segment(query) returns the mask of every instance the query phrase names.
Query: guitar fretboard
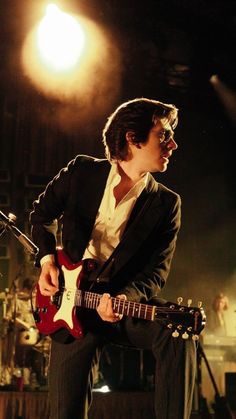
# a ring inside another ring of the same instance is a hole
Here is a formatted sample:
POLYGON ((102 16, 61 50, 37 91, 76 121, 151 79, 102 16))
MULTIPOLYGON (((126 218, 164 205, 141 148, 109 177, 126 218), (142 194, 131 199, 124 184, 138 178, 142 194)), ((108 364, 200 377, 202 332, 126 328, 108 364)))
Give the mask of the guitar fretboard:
MULTIPOLYGON (((127 301, 119 298, 111 297, 113 310, 117 313, 132 317, 141 318, 147 320, 155 320, 155 315, 156 307, 141 303, 131 301, 127 301)), ((79 290, 77 290, 75 298, 75 305, 77 306, 84 307, 92 309, 96 309, 99 304, 101 296, 100 294, 79 290)))

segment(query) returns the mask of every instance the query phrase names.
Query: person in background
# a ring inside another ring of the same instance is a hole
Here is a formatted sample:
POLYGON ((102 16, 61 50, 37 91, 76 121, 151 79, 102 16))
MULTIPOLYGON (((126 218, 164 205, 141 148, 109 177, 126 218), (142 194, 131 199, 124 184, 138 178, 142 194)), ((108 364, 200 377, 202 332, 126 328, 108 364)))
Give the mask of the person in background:
POLYGON ((228 297, 223 294, 224 293, 218 293, 220 294, 216 295, 213 301, 212 305, 212 309, 209 313, 207 317, 207 322, 206 333, 210 333, 217 336, 227 336, 227 327, 225 317, 225 311, 228 310, 229 306, 229 302, 228 297))
POLYGON ((64 328, 52 334, 52 342, 49 375, 49 388, 51 419, 87 419, 91 400, 94 377, 93 373, 103 346, 108 342, 144 349, 151 349, 156 360, 155 389, 155 410, 157 419, 186 419, 190 418, 195 374, 196 356, 195 342, 191 339, 173 338, 172 331, 159 321, 147 321, 124 316, 113 310, 111 296, 135 302, 152 302, 164 286, 168 276, 180 226, 180 196, 154 179, 150 172, 165 172, 173 153, 178 147, 173 135, 178 122, 178 109, 173 105, 146 98, 136 98, 120 105, 109 117, 103 131, 106 160, 83 155, 78 155, 53 179, 35 202, 30 218, 33 239, 39 250, 37 264, 41 269, 39 280, 39 288, 42 295, 50 297, 58 291, 58 279, 59 271, 56 261, 57 256, 56 247, 57 220, 63 218, 62 240, 63 250, 73 263, 91 258, 97 261, 99 267, 89 289, 102 295, 97 310, 84 309, 82 316, 85 333, 83 339, 73 339, 64 328))
MULTIPOLYGON (((204 351, 216 385, 219 393, 222 397, 225 395, 225 372, 235 371, 235 363, 230 362, 231 354, 230 354, 232 346, 228 346, 231 338, 228 335, 227 326, 227 322, 225 318, 225 313, 229 308, 229 301, 227 296, 221 292, 215 296, 212 302, 211 309, 207 314, 207 320, 205 329, 202 335, 204 351)), ((202 382, 203 380, 202 390, 205 397, 208 401, 209 405, 215 403, 215 390, 204 362, 202 364, 202 382)))

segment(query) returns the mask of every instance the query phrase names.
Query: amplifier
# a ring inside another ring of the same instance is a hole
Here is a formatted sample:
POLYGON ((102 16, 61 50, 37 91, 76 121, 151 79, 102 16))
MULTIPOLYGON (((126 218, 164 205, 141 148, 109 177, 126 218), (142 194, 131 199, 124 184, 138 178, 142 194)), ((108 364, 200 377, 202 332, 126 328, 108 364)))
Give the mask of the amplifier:
POLYGON ((226 372, 225 375, 225 392, 226 398, 228 402, 231 409, 236 410, 236 372, 226 372))

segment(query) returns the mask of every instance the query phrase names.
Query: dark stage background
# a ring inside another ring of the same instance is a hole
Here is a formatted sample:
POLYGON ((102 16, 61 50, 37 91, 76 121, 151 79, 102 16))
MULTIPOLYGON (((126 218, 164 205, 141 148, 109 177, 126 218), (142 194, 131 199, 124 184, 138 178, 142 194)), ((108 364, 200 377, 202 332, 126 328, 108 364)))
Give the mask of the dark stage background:
MULTIPOLYGON (((30 79, 21 66, 21 50, 27 33, 40 17, 40 12, 36 13, 35 2, 27 0, 9 0, 1 2, 0 49, 1 62, 0 67, 0 209, 5 213, 11 211, 17 215, 17 225, 29 234, 28 217, 32 202, 43 189, 48 179, 78 153, 92 154, 102 157, 101 131, 109 114, 122 101, 141 96, 154 98, 177 105, 180 110, 180 121, 175 135, 179 146, 171 161, 167 172, 155 177, 182 196, 183 207, 182 225, 171 273, 162 296, 175 300, 180 294, 186 299, 190 297, 195 302, 201 299, 207 309, 217 291, 225 292, 230 300, 230 334, 236 335, 236 299, 235 295, 236 281, 235 209, 236 205, 234 159, 236 114, 235 105, 236 72, 235 51, 236 1, 182 0, 148 0, 144 2, 109 0, 74 0, 58 3, 65 12, 85 16, 98 24, 109 41, 106 61, 98 60, 86 82, 89 94, 84 94, 83 81, 76 83, 71 100, 59 95, 48 94, 30 79), (211 75, 218 75, 218 84, 210 82, 211 75)), ((14 279, 37 275, 29 258, 15 239, 6 234, 0 237, 0 250, 1 290, 10 285, 14 279)))
MULTIPOLYGON (((167 173, 154 175, 157 179, 180 194, 182 198, 182 225, 169 279, 161 295, 171 300, 192 298, 194 306, 201 299, 206 310, 210 309, 212 300, 219 291, 229 296, 230 305, 227 312, 228 334, 236 337, 236 216, 235 138, 236 116, 236 68, 235 49, 236 27, 236 2, 232 0, 148 0, 144 1, 122 0, 59 0, 55 3, 65 12, 81 16, 96 24, 106 41, 102 54, 94 41, 93 58, 85 79, 78 77, 68 95, 66 82, 61 81, 53 91, 53 78, 49 83, 46 77, 42 84, 31 56, 27 57, 27 68, 22 66, 22 51, 29 32, 44 15, 47 2, 43 0, 1 0, 0 7, 0 209, 3 213, 13 212, 17 217, 16 225, 30 237, 28 218, 33 202, 52 176, 79 152, 104 157, 101 132, 108 116, 120 102, 137 97, 148 97, 175 104, 180 110, 180 119, 176 134, 179 149, 173 154, 167 173)), ((25 277, 36 280, 38 273, 30 256, 10 233, 0 235, 0 321, 4 315, 5 303, 10 306, 15 297, 23 300, 21 290, 25 277)), ((18 410, 25 418, 48 414, 47 393, 6 392, 1 391, 0 416, 12 418, 18 410)), ((103 416, 107 401, 119 418, 119 408, 135 405, 141 417, 141 407, 151 407, 153 373, 143 371, 146 381, 144 393, 128 393, 120 399, 120 394, 99 396, 91 411, 91 417, 103 416)), ((0 322, 0 365, 2 369, 1 386, 7 384, 11 377, 14 347, 7 324, 0 322)), ((44 381, 47 372, 49 351, 49 344, 41 341, 38 348, 33 342, 29 348, 34 355, 39 353, 35 367, 43 368, 42 377, 44 381)), ((108 371, 109 380, 120 380, 121 369, 118 355, 112 362, 113 375, 108 371)), ((138 382, 140 359, 132 369, 134 374, 125 378, 131 390, 135 390, 132 379, 138 382)), ((223 370, 236 372, 235 353, 223 370)), ((106 382, 106 372, 112 352, 105 352, 103 370, 106 382)), ((208 352, 215 363, 215 370, 219 370, 215 353, 208 352)), ((207 373, 203 371, 205 387, 211 390, 211 384, 206 380, 207 373)), ((231 394, 235 401, 235 372, 231 394)), ((143 365, 154 370, 151 359, 143 365)), ((143 418, 152 415, 145 409, 143 418)), ((132 355, 128 362, 136 360, 132 355)))

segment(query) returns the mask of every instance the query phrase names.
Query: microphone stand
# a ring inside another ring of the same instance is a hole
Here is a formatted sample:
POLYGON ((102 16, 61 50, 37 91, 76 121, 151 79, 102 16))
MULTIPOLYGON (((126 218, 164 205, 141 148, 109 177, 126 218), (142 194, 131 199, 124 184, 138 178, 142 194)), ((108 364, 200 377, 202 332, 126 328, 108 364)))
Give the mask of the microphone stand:
POLYGON ((11 231, 13 234, 17 239, 25 248, 28 251, 33 255, 36 256, 39 250, 37 246, 24 234, 16 227, 14 223, 15 217, 12 213, 12 215, 7 217, 1 210, 0 213, 0 222, 2 226, 0 224, 0 235, 5 231, 11 231))

